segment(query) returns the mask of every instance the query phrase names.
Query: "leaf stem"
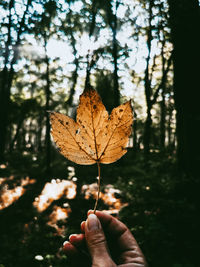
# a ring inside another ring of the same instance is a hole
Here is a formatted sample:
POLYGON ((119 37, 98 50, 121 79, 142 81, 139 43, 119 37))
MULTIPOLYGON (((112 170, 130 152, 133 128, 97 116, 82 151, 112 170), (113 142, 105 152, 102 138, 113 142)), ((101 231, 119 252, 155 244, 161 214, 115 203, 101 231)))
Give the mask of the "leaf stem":
POLYGON ((95 214, 97 207, 98 202, 100 194, 100 178, 101 180, 100 171, 100 165, 99 161, 97 161, 98 173, 98 191, 96 200, 94 208, 94 214, 95 214))

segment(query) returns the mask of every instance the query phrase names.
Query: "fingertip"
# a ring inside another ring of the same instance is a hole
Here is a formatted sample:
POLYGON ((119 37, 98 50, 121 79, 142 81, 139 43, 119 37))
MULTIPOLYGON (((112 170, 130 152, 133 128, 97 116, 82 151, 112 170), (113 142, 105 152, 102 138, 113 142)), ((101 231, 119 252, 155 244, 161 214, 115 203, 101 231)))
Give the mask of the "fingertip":
POLYGON ((68 255, 68 256, 72 256, 78 253, 78 251, 76 247, 68 241, 65 241, 63 244, 63 249, 64 253, 68 255))
POLYGON ((69 242, 72 243, 73 241, 77 239, 77 235, 75 234, 71 234, 69 237, 69 242))
POLYGON ((70 246, 70 242, 68 241, 64 241, 63 246, 63 248, 68 246, 69 244, 70 246))
POLYGON ((94 212, 94 210, 90 210, 92 209, 88 210, 87 215, 88 216, 90 215, 88 214, 93 214, 94 212))
POLYGON ((67 253, 70 252, 72 252, 74 248, 74 247, 69 241, 65 241, 63 244, 63 251, 67 253))
POLYGON ((87 215, 88 217, 90 214, 94 214, 98 217, 99 214, 100 216, 103 212, 98 210, 94 211, 95 210, 88 210, 87 215))
POLYGON ((69 236, 69 239, 70 243, 77 245, 78 244, 82 242, 85 236, 83 235, 85 234, 73 234, 69 236))
POLYGON ((84 232, 85 232, 85 225, 86 221, 82 221, 84 222, 81 222, 81 231, 84 232))

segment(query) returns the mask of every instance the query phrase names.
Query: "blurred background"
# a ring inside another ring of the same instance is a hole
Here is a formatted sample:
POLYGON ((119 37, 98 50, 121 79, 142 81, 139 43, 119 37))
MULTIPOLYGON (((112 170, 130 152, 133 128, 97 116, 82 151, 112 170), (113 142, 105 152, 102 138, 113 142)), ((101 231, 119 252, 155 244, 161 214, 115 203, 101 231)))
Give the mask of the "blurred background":
POLYGON ((61 251, 62 244, 70 234, 80 232, 80 222, 86 219, 87 209, 93 209, 97 192, 97 166, 81 166, 69 161, 59 154, 50 136, 49 110, 66 114, 75 119, 79 96, 89 83, 97 90, 109 112, 121 103, 131 99, 133 105, 134 121, 132 134, 129 141, 127 154, 117 162, 102 166, 102 179, 101 196, 98 209, 103 210, 119 218, 129 227, 142 249, 151 267, 198 267, 199 235, 199 198, 200 134, 199 125, 200 119, 199 98, 199 50, 199 0, 193 0, 63 0, 1 0, 0 5, 0 191, 0 267, 27 266, 73 266, 83 266, 81 261, 74 263, 61 251))

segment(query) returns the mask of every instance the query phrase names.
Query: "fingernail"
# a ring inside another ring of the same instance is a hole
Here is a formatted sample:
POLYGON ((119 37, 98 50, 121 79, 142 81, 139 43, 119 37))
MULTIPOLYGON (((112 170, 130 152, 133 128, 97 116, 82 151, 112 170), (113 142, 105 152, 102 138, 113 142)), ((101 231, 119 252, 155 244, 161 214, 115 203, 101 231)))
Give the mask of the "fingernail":
POLYGON ((91 231, 99 229, 100 227, 99 221, 96 215, 94 214, 89 214, 88 218, 86 222, 87 227, 89 231, 91 231))

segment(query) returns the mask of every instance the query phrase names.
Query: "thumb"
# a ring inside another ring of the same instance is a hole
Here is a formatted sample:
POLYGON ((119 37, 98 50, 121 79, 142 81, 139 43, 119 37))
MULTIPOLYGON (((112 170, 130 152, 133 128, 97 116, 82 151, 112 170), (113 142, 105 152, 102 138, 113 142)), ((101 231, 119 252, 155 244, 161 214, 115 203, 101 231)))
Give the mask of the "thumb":
POLYGON ((98 218, 95 214, 90 214, 86 222, 85 229, 85 236, 87 244, 90 254, 92 258, 92 262, 93 266, 97 267, 100 266, 116 266, 112 260, 109 254, 106 239, 100 222, 98 218))

